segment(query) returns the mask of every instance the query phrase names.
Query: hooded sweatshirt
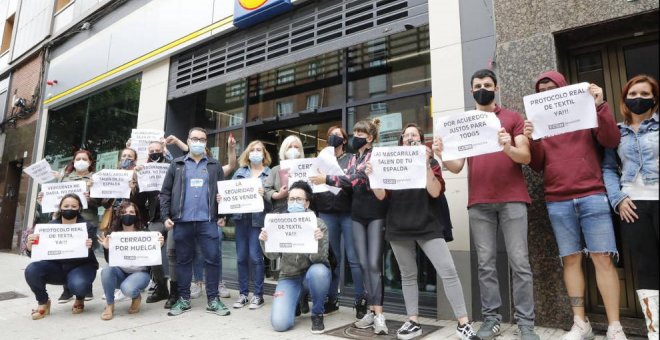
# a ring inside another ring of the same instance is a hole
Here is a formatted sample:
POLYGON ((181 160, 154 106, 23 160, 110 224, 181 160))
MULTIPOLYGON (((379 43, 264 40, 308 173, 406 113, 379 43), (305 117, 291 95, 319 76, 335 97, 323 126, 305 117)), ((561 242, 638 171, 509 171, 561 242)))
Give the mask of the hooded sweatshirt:
MULTIPOLYGON (((597 115, 598 127, 591 129, 575 131, 530 142, 532 158, 529 166, 536 171, 543 171, 546 202, 552 202, 561 201, 588 196, 605 192, 601 168, 603 148, 616 148, 620 141, 620 135, 614 116, 609 109, 609 105, 605 102, 597 107, 597 115)), ((538 93, 540 79, 548 78, 559 87, 565 87, 567 83, 563 75, 555 71, 549 71, 542 74, 538 77, 535 88, 538 93)))

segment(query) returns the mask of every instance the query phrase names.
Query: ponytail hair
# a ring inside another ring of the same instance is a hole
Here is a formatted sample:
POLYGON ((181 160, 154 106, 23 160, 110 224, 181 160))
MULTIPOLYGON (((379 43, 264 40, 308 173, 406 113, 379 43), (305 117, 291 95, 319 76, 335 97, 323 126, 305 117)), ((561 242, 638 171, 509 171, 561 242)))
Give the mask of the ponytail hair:
POLYGON ((375 118, 371 120, 363 120, 359 121, 354 125, 353 132, 361 132, 370 135, 373 139, 372 143, 376 141, 378 137, 379 133, 380 124, 381 122, 379 118, 375 118))

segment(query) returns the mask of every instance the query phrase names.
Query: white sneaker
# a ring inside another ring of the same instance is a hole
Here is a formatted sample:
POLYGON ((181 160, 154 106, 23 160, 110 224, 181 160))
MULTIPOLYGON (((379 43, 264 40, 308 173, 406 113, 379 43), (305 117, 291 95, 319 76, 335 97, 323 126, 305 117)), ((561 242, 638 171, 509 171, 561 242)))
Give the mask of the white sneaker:
POLYGON ((364 329, 373 327, 375 315, 374 315, 373 311, 368 311, 363 317, 363 318, 354 323, 355 328, 364 329))
POLYGON ((156 288, 156 283, 152 280, 151 279, 146 289, 147 291, 151 292, 155 290, 156 288))
POLYGON ((563 336, 561 340, 594 340, 594 335, 591 326, 587 317, 584 322, 578 316, 574 316, 574 323, 570 331, 563 336))
POLYGON ((616 326, 609 326, 607 332, 606 336, 606 340, 627 340, 627 339, 623 330, 622 326, 620 324, 616 326))
POLYGON ((222 298, 230 298, 230 293, 228 289, 226 287, 224 283, 224 281, 220 281, 220 282, 218 286, 219 296, 222 298))
POLYGON ((195 299, 200 297, 202 293, 203 287, 202 283, 200 282, 195 282, 191 284, 190 290, 191 294, 190 292, 191 299, 195 299))
POLYGON ((130 298, 125 296, 120 289, 116 289, 114 293, 114 298, 115 302, 130 300, 130 298))
POLYGON ((376 315, 373 322, 374 334, 379 335, 387 335, 388 333, 388 329, 386 324, 386 320, 383 313, 376 315))

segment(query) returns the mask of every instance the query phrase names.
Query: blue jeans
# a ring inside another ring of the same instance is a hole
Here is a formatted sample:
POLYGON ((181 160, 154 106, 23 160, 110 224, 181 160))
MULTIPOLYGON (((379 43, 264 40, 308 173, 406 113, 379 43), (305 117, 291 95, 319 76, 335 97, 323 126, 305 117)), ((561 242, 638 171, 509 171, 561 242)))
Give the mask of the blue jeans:
POLYGON ((201 248, 198 243, 195 248, 195 251, 193 259, 193 281, 197 282, 201 282, 204 281, 204 259, 201 253, 201 248))
POLYGON ((190 286, 192 278, 192 267, 196 244, 199 244, 204 260, 206 275, 206 287, 207 299, 212 300, 218 296, 219 271, 219 266, 220 258, 218 250, 219 235, 217 226, 215 221, 208 222, 203 220, 202 222, 176 222, 174 228, 174 236, 176 252, 176 266, 178 291, 181 297, 186 300, 190 300, 190 286))
POLYGON ((295 314, 295 310, 302 292, 304 290, 309 292, 312 298, 312 315, 322 315, 324 312, 324 302, 330 284, 331 274, 330 269, 324 264, 318 263, 310 266, 304 276, 293 277, 289 278, 283 278, 278 281, 273 297, 273 301, 271 313, 271 325, 275 331, 282 332, 289 330, 294 326, 295 314))
POLYGON ((604 193, 569 200, 554 202, 546 202, 548 213, 558 246, 560 258, 583 252, 606 253, 618 257, 612 220, 608 199, 604 193), (582 246, 581 236, 583 234, 586 248, 582 246))
POLYGON ((85 264, 74 268, 68 271, 65 270, 60 263, 53 261, 37 261, 31 263, 26 267, 24 275, 27 283, 35 295, 38 304, 46 304, 48 300, 48 294, 46 290, 46 284, 59 285, 66 285, 72 294, 75 295, 77 300, 82 300, 92 289, 92 284, 96 277, 96 264, 85 264))
POLYGON ((354 286, 356 300, 364 296, 364 286, 360 264, 355 249, 352 230, 353 226, 350 212, 344 213, 319 213, 320 218, 324 221, 328 229, 330 246, 338 264, 333 273, 332 280, 328 293, 328 298, 332 300, 337 299, 340 276, 341 264, 343 256, 341 249, 341 242, 342 236, 344 241, 344 248, 349 265, 354 286))
POLYGON ((239 287, 240 294, 247 296, 249 294, 248 281, 251 272, 253 274, 254 286, 254 295, 259 296, 263 296, 264 271, 264 261, 263 254, 258 237, 260 233, 260 228, 252 227, 251 218, 244 218, 239 220, 235 220, 235 240, 237 256, 237 263, 239 287))
POLYGON ((102 284, 107 304, 109 305, 114 303, 114 293, 115 289, 120 289, 123 295, 132 299, 137 298, 140 294, 142 290, 146 288, 149 283, 150 279, 149 273, 145 271, 131 273, 127 273, 118 267, 107 267, 102 269, 101 276, 102 284))

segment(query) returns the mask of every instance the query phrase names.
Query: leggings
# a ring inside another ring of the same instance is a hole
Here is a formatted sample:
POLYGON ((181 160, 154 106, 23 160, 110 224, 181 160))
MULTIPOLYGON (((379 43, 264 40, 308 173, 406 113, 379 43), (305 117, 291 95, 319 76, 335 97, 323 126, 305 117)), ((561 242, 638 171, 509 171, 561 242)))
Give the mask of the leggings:
POLYGON ((468 316, 462 288, 451 254, 444 239, 438 238, 429 240, 419 240, 389 241, 398 262, 401 273, 403 295, 408 316, 418 316, 418 310, 419 291, 417 279, 418 272, 417 268, 415 243, 417 243, 431 262, 442 280, 446 296, 457 319, 468 316))
POLYGON ((659 265, 658 261, 659 253, 658 249, 660 224, 659 213, 659 201, 647 200, 649 201, 635 200, 633 202, 637 208, 636 212, 639 218, 632 223, 621 222, 622 239, 630 246, 633 263, 636 263, 636 274, 637 284, 636 289, 641 289, 658 290, 659 284, 659 265))
POLYGON ((355 251, 356 251, 362 272, 363 280, 366 292, 368 304, 371 306, 383 306, 383 301, 384 291, 382 270, 383 264, 384 229, 384 219, 370 220, 366 225, 353 219, 353 234, 355 251))

